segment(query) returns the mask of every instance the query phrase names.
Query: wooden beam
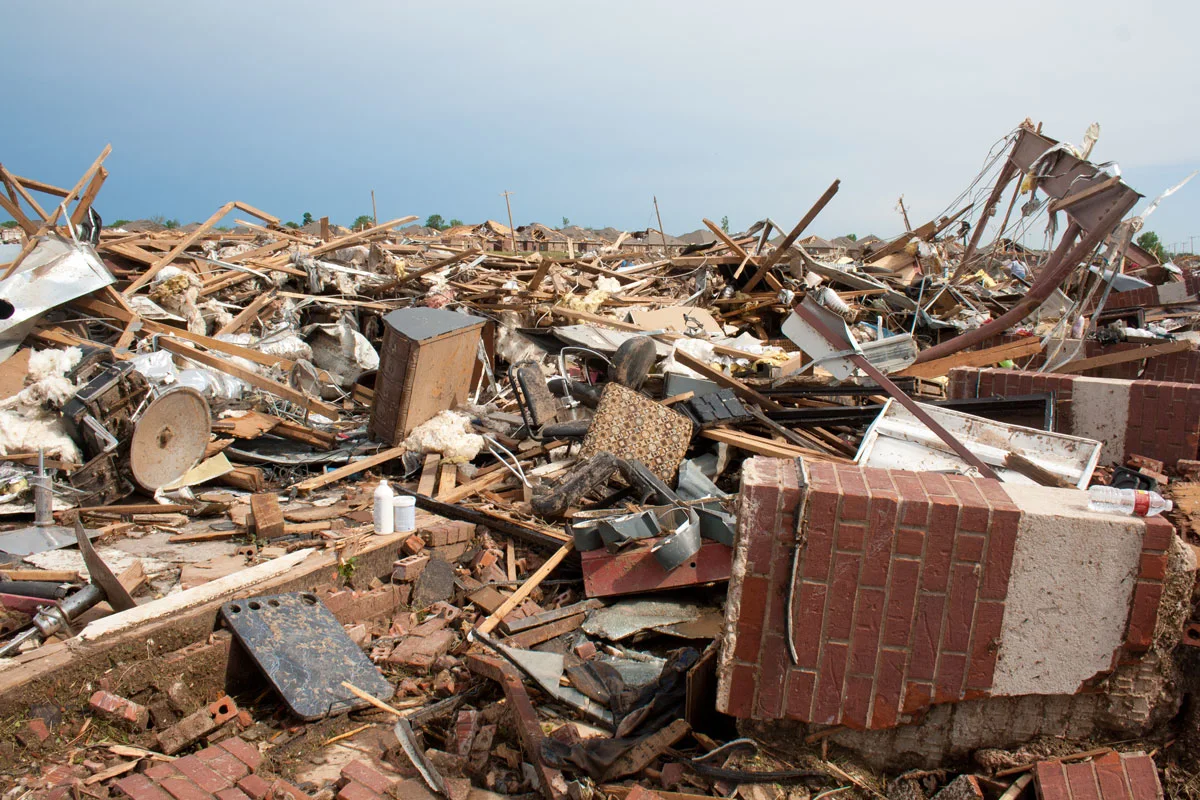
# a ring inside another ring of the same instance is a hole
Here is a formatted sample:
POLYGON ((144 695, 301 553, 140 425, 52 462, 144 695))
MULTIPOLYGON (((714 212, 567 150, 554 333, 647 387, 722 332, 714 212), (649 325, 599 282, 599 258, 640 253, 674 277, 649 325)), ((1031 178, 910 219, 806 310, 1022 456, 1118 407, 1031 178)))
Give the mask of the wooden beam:
POLYGON ((553 570, 569 554, 574 550, 574 542, 564 544, 497 609, 478 625, 474 628, 481 633, 488 634, 493 631, 503 618, 523 602, 530 594, 553 570))
POLYGON ((258 313, 277 299, 277 291, 273 289, 269 291, 259 295, 240 312, 232 320, 217 331, 217 335, 232 334, 238 333, 256 317, 258 313))
POLYGON ((186 236, 173 248, 165 255, 160 258, 138 277, 122 293, 127 297, 133 294, 149 282, 163 268, 172 262, 189 247, 203 236, 235 207, 235 202, 230 201, 222 206, 194 231, 186 236))
POLYGON ((358 473, 400 457, 406 452, 406 448, 403 445, 383 450, 375 454, 352 462, 340 468, 299 482, 290 487, 300 492, 310 492, 358 473))
POLYGON ((332 420, 341 418, 337 407, 309 396, 304 393, 236 365, 223 358, 208 352, 185 346, 169 337, 163 336, 158 341, 159 346, 163 349, 242 380, 257 388, 287 400, 312 412, 318 413, 332 420))
POLYGON ((108 175, 106 168, 100 167, 97 171, 78 203, 75 210, 70 217, 72 225, 80 225, 103 185, 108 175))
POLYGON ((323 254, 334 251, 363 240, 375 234, 387 231, 399 225, 417 220, 417 216, 406 216, 333 240, 310 250, 306 255, 314 258, 323 254))
POLYGON ((1191 348, 1192 344, 1187 341, 1176 341, 1119 351, 1098 356, 1071 361, 1052 370, 1055 374, 1066 374, 1083 372, 1089 370, 1184 351, 1191 348))
POLYGON ((1081 191, 1067 195, 1051 203, 1048 209, 1049 214, 1053 214, 1060 210, 1064 210, 1106 191, 1122 181, 1119 176, 1112 176, 1081 191))
POLYGON ((769 271, 791 247, 803 232, 839 190, 841 180, 836 178, 814 205, 780 243, 761 263, 757 271, 743 287, 743 291, 750 292, 766 275, 769 271))
POLYGON ((39 226, 27 217, 19 207, 7 198, 0 194, 0 207, 12 217, 29 237, 33 237, 39 230, 39 226))
POLYGON ((0 178, 18 194, 29 204, 42 220, 48 219, 49 215, 41 207, 16 176, 13 175, 0 164, 0 178))
POLYGON ((28 189, 50 195, 60 197, 66 197, 68 194, 68 190, 56 186, 32 179, 19 176, 13 176, 19 183, 28 189))
POLYGON ((777 458, 793 458, 801 456, 841 463, 853 463, 848 459, 830 455, 824 452, 806 448, 727 428, 716 427, 701 431, 701 437, 726 444, 759 455, 777 458))
POLYGON ((676 348, 674 355, 675 360, 706 378, 731 389, 742 398, 758 404, 767 409, 778 411, 785 409, 782 405, 758 392, 737 379, 714 368, 681 349, 676 348))
POLYGON ((980 350, 962 352, 932 361, 913 365, 892 375, 895 377, 935 378, 947 375, 954 367, 978 367, 987 366, 1004 361, 1036 354, 1042 351, 1043 347, 1040 337, 1032 336, 1015 341, 980 350))
MULTIPOLYGON (((273 355, 204 335, 193 333, 185 329, 173 327, 156 321, 142 318, 142 333, 154 334, 179 339, 183 339, 224 354, 239 357, 264 366, 272 367, 277 366, 286 371, 291 369, 296 363, 281 356, 273 355)), ((72 304, 90 312, 115 319, 122 322, 128 322, 136 316, 127 312, 123 309, 101 302, 91 297, 77 298, 72 304)))

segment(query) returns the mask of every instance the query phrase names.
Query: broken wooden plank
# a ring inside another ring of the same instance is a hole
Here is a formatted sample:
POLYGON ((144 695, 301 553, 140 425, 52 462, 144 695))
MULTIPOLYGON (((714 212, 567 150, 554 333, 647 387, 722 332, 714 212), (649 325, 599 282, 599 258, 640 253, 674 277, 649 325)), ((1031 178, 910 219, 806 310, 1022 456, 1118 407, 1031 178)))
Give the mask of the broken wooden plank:
POLYGON ((1056 374, 1072 374, 1128 362, 1185 351, 1191 349, 1192 343, 1185 340, 1180 340, 1109 353, 1097 356, 1071 361, 1050 371, 1056 374))
POLYGON ((475 629, 485 634, 491 633, 505 616, 523 602, 574 548, 573 542, 561 546, 549 559, 498 608, 477 626, 475 629))
POLYGON ((741 290, 748 293, 768 274, 770 270, 792 246, 802 233, 828 203, 838 191, 840 186, 840 179, 835 179, 823 194, 804 216, 779 244, 776 248, 763 259, 754 275, 747 282, 741 290))
POLYGON ((166 337, 158 339, 159 346, 163 349, 242 380, 255 387, 289 401, 311 412, 316 412, 331 420, 339 420, 340 411, 334 406, 314 398, 304 393, 236 365, 223 358, 208 352, 185 346, 166 337))
POLYGON ((291 487, 300 492, 309 492, 320 488, 376 466, 401 457, 406 450, 405 446, 401 445, 380 451, 370 456, 359 459, 335 470, 297 482, 291 487))
POLYGON ((893 377, 935 378, 947 375, 951 369, 958 367, 981 367, 993 365, 1003 361, 1016 359, 1036 354, 1042 351, 1043 347, 1040 337, 1034 336, 980 350, 965 351, 924 363, 913 365, 897 373, 893 373, 893 377))
POLYGON ((682 349, 676 349, 674 356, 677 361, 708 379, 730 388, 742 398, 758 404, 768 409, 777 411, 784 410, 783 406, 758 392, 737 379, 723 372, 696 358, 682 349))

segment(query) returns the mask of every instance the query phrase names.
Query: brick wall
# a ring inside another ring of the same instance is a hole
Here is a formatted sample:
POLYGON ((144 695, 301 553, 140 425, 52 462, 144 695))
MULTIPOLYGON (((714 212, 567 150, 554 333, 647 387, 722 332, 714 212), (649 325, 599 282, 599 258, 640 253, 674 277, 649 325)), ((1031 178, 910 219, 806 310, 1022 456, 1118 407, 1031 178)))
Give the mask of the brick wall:
MULTIPOLYGON (((1025 622, 1016 636, 1004 628, 1006 605, 1030 592, 1010 594, 1015 551, 1039 553, 1043 544, 1058 548, 1067 495, 1086 508, 1086 496, 1075 490, 1039 490, 1066 494, 1040 500, 1043 510, 1028 511, 1030 499, 995 482, 952 475, 873 469, 850 465, 757 458, 744 462, 738 530, 719 672, 717 709, 742 719, 787 719, 859 730, 890 728, 917 720, 934 705, 1015 693, 1010 680, 1012 659, 1042 659, 1047 653, 1030 652, 1025 622)), ((1174 530, 1164 520, 1104 517, 1104 525, 1119 525, 1130 545, 1116 567, 1117 582, 1128 587, 1124 562, 1139 575, 1128 600, 1129 614, 1113 618, 1112 644, 1092 661, 1053 667, 1070 694, 1088 680, 1145 651, 1151 645, 1174 530)), ((1077 547, 1083 573, 1098 551, 1077 547)), ((1033 625, 1071 625, 1071 619, 1030 618, 1033 625)), ((1089 533, 1098 522, 1076 516, 1075 526, 1089 533)), ((1102 549, 1118 538, 1113 528, 1096 545, 1102 549)))
MULTIPOLYGON (((1111 411, 1124 417, 1121 443, 1116 448, 1122 459, 1135 454, 1151 457, 1173 466, 1179 459, 1195 459, 1200 451, 1200 384, 1143 380, 1121 382, 1120 388, 1128 393, 1127 407, 1111 411)), ((1003 397, 1040 392, 1055 392, 1055 430, 1062 433, 1106 440, 1113 434, 1098 435, 1089 421, 1095 418, 1095 409, 1080 409, 1078 414, 1074 406, 1080 392, 1099 385, 1095 381, 1107 380, 1068 375, 1058 375, 1012 370, 965 368, 951 369, 947 391, 950 398, 1003 397)), ((1108 423, 1117 417, 1108 416, 1108 423)))
POLYGON ((735 716, 766 719, 783 717, 856 728, 890 727, 931 705, 984 695, 990 686, 1019 514, 998 483, 932 473, 908 473, 817 463, 810 466, 803 536, 797 541, 793 526, 801 495, 797 465, 786 461, 755 459, 744 465, 739 545, 730 597, 739 610, 736 629, 727 632, 726 669, 717 707, 735 716), (784 633, 788 631, 786 605, 790 593, 792 608, 791 636, 797 659, 792 665, 784 633))

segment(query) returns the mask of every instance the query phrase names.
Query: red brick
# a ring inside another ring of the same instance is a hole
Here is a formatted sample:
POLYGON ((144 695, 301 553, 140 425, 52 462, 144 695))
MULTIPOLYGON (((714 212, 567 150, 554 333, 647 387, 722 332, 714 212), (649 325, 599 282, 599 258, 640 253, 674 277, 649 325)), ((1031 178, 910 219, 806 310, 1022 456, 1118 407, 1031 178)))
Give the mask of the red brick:
MULTIPOLYGON (((833 580, 831 584, 824 632, 823 636, 830 639, 849 640, 851 632, 853 605, 857 590, 861 556, 856 553, 839 553, 835 556, 833 580)), ((812 635, 822 635, 815 630, 812 635)))
POLYGON ((945 602, 945 598, 941 595, 923 594, 918 596, 916 624, 908 672, 910 679, 933 681, 938 651, 940 643, 945 602))
POLYGON ((766 617, 768 594, 770 586, 768 579, 748 574, 743 580, 741 586, 741 600, 738 618, 735 657, 742 661, 756 662, 766 617))
POLYGON ((341 788, 336 796, 340 800, 380 800, 380 795, 363 785, 354 781, 351 781, 341 788))
POLYGON ((1133 800, 1160 800, 1164 794, 1153 759, 1149 755, 1137 754, 1123 756, 1123 763, 1131 790, 1133 800))
POLYGON ((979 595, 981 599, 1002 600, 1007 596, 1008 583, 1010 578, 1020 516, 1020 512, 1015 509, 998 509, 993 512, 991 530, 989 531, 987 549, 979 595))
POLYGON ((769 719, 777 718, 782 715, 784 700, 784 677, 789 661, 789 655, 785 639, 782 635, 773 635, 769 634, 764 636, 759 662, 760 677, 755 706, 756 718, 769 719))
POLYGON ((867 527, 862 524, 841 522, 837 525, 836 534, 836 549, 840 551, 862 551, 865 543, 867 527))
POLYGON ((250 800, 264 800, 270 792, 270 784, 263 778, 255 774, 251 774, 246 776, 237 782, 237 787, 252 799, 250 800))
POLYGON ((821 724, 834 724, 839 721, 841 707, 848 646, 842 643, 830 642, 825 645, 821 658, 821 664, 818 672, 817 687, 814 699, 813 717, 811 721, 821 724))
POLYGON ((196 757, 202 761, 211 769, 224 777, 231 782, 235 783, 250 772, 246 764, 222 748, 215 746, 210 746, 196 753, 196 757))
POLYGON ((1161 581, 1165 579, 1168 561, 1168 555, 1165 553, 1143 553, 1141 557, 1138 575, 1140 579, 1161 581))
POLYGON ((890 649, 884 649, 880 652, 872 702, 870 728, 888 728, 897 724, 904 681, 905 664, 907 657, 906 652, 890 649))
POLYGON ((909 644, 913 628, 917 593, 919 585, 920 561, 896 558, 892 562, 887 609, 885 615, 882 645, 894 647, 905 647, 909 644))
POLYGON ((1165 551, 1169 549, 1171 542, 1175 535, 1174 529, 1169 522, 1159 517, 1147 517, 1145 521, 1145 526, 1143 534, 1143 551, 1165 551))
POLYGON ((167 777, 180 774, 178 770, 173 766, 173 762, 169 763, 155 762, 145 770, 145 775, 153 780, 157 781, 167 777))
POLYGON ((818 659, 828 588, 824 585, 805 582, 799 588, 799 609, 795 618, 795 630, 793 634, 796 641, 797 659, 797 666, 815 669, 818 665, 818 659))
POLYGON ((854 615, 854 623, 848 672, 869 675, 874 675, 884 611, 885 593, 883 589, 860 587, 857 593, 854 615))
POLYGON ((816 683, 816 673, 811 671, 791 668, 788 672, 785 693, 785 703, 787 716, 796 719, 808 719, 811 715, 812 702, 816 683))
POLYGON ((834 546, 834 527, 832 522, 827 529, 810 524, 807 529, 803 553, 803 576, 815 580, 828 581, 834 546))
POLYGON ((966 686, 973 691, 985 690, 991 687, 998 653, 999 639, 1002 627, 1004 608, 1003 603, 982 601, 976 605, 966 686))
POLYGON ((873 693, 873 683, 870 677, 849 674, 846 678, 840 723, 854 729, 864 729, 868 727, 870 706, 873 693))
POLYGON ((1157 619, 1158 608, 1163 588, 1160 583, 1139 580, 1135 586, 1126 634, 1126 647, 1140 651, 1147 649, 1152 642, 1157 619))
POLYGON ((926 535, 926 546, 923 561, 924 565, 922 581, 922 590, 938 592, 945 591, 948 584, 952 553, 958 514, 958 507, 953 499, 939 497, 935 499, 931 514, 930 527, 926 535))
POLYGON ((902 710, 906 714, 913 714, 922 711, 928 707, 932 701, 933 686, 929 682, 907 681, 905 687, 902 710))
POLYGON ((976 595, 979 582, 979 576, 974 566, 960 563, 953 566, 950 590, 947 598, 946 625, 941 646, 942 651, 966 652, 969 646, 971 629, 974 617, 976 595))
POLYGON ((750 718, 752 714, 754 705, 754 696, 758 679, 758 672, 754 666, 746 664, 735 664, 731 671, 726 698, 725 708, 719 709, 727 714, 740 718, 750 718))
POLYGON ((238 789, 233 787, 221 790, 215 793, 215 796, 220 800, 251 800, 245 793, 238 789))
POLYGON ((116 781, 115 786, 124 794, 134 800, 171 800, 170 796, 144 775, 134 773, 116 781))
POLYGON ((871 504, 868 537, 864 552, 864 560, 860 581, 860 585, 881 587, 886 585, 889 565, 893 544, 896 518, 898 505, 895 499, 874 497, 871 504))
POLYGON ((1089 762, 1082 763, 1072 763, 1064 765, 1067 782, 1072 800, 1100 800, 1099 787, 1094 766, 1089 762))
POLYGON ((899 528, 896 533, 895 553, 900 554, 920 557, 923 552, 926 533, 924 530, 899 528))
POLYGON ((270 793, 273 800, 312 800, 308 795, 293 785, 283 780, 277 780, 272 784, 270 793))
POLYGON ((986 536, 960 532, 955 541, 955 561, 966 562, 976 564, 983 562, 983 555, 987 540, 986 536))
POLYGON ((235 736, 219 742, 217 746, 225 750, 247 766, 252 771, 257 770, 262 761, 262 757, 257 747, 235 736))
POLYGON ((214 793, 222 789, 229 788, 233 782, 226 779, 216 773, 195 756, 186 756, 173 762, 174 768, 185 777, 207 792, 214 793))
POLYGON ((1122 757, 1114 751, 1094 759, 1093 763, 1101 797, 1105 800, 1123 800, 1130 797, 1130 790, 1122 763, 1122 757))
POLYGON ((182 776, 171 776, 160 781, 159 786, 177 800, 212 800, 212 795, 202 789, 190 780, 182 776))
POLYGON ((385 794, 394 781, 385 776, 374 767, 361 760, 353 760, 341 769, 341 776, 348 781, 354 781, 364 786, 377 794, 385 794))
POLYGON ((942 652, 938 659, 934 690, 934 703, 955 701, 962 699, 967 667, 967 656, 963 654, 942 652))
POLYGON ((91 696, 89 705, 93 713, 128 730, 136 732, 144 731, 149 727, 150 717, 148 709, 127 699, 100 689, 91 696))

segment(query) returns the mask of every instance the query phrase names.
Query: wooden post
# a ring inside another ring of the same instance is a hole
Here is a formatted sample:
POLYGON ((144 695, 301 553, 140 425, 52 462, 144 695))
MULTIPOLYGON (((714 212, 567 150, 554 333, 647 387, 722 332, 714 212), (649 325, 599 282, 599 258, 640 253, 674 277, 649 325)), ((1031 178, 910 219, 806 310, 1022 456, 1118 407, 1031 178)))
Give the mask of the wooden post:
POLYGON ((516 252, 515 237, 515 226, 514 228, 509 196, 513 193, 507 190, 501 193, 505 199, 509 222, 510 236, 510 245, 512 252, 516 252))

